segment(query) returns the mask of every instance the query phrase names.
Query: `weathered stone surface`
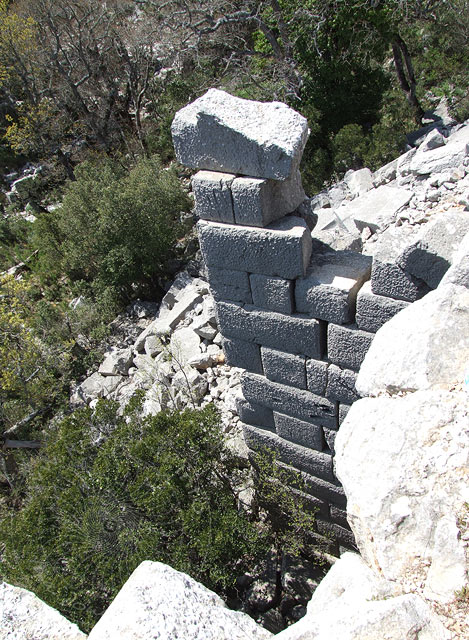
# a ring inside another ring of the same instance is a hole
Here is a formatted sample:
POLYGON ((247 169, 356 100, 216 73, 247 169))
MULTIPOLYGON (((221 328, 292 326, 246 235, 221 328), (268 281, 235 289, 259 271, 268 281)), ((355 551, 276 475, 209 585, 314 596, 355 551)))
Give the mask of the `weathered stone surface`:
POLYGON ((105 613, 88 636, 89 640, 116 640, 121 637, 130 640, 171 640, 178 637, 187 640, 245 640, 246 637, 259 639, 270 638, 272 634, 259 626, 248 615, 227 609, 221 598, 185 574, 177 571, 166 565, 156 562, 144 561, 131 575, 105 613))
POLYGON ((236 404, 237 412, 241 422, 254 426, 265 428, 272 431, 275 431, 275 424, 272 410, 257 403, 249 402, 243 398, 238 398, 236 404))
POLYGON ((270 381, 259 375, 247 373, 242 376, 242 387, 244 396, 248 401, 262 405, 279 412, 284 412, 287 407, 290 415, 319 425, 333 428, 336 426, 335 405, 326 399, 315 395, 309 392, 270 381))
POLYGON ((0 582, 0 640, 86 640, 87 636, 79 630, 78 626, 68 621, 57 611, 42 601, 30 591, 11 585, 5 582, 0 582))
POLYGON ((469 288, 469 233, 467 233, 461 242, 459 248, 453 256, 452 265, 443 278, 439 286, 443 286, 446 284, 455 284, 469 288))
POLYGON ((342 369, 334 364, 330 364, 327 370, 327 386, 325 396, 330 400, 346 403, 352 403, 360 397, 355 388, 357 375, 355 372, 348 369, 342 369))
POLYGON ((296 280, 295 293, 296 307, 297 311, 307 313, 316 318, 340 324, 352 321, 356 296, 359 289, 370 276, 371 270, 371 257, 348 251, 325 252, 313 253, 306 277, 296 280))
POLYGON ((224 338, 223 341, 223 349, 225 353, 227 363, 231 366, 238 367, 256 373, 263 374, 263 369, 259 345, 244 340, 224 338))
POLYGON ((111 349, 107 354, 98 371, 101 375, 106 376, 127 375, 133 359, 132 349, 128 348, 129 349, 111 349))
POLYGON ((433 217, 424 227, 419 239, 405 249, 398 259, 398 265, 407 272, 427 283, 431 289, 436 288, 450 265, 454 254, 465 235, 469 230, 469 212, 458 209, 443 212, 433 217))
POLYGON ((284 439, 300 445, 320 451, 324 449, 324 439, 322 427, 278 412, 274 412, 274 421, 277 435, 284 439))
POLYGON ((374 294, 371 287, 371 282, 366 282, 357 294, 356 309, 356 323, 359 329, 371 332, 375 332, 379 329, 397 313, 408 306, 408 302, 374 294))
POLYGON ((343 326, 330 323, 328 326, 327 349, 328 358, 332 363, 344 368, 358 371, 373 340, 374 334, 360 330, 354 325, 343 326))
POLYGON ((199 171, 192 179, 192 189, 194 194, 196 214, 203 219, 234 224, 234 215, 232 198, 231 193, 231 186, 235 176, 231 174, 212 171, 199 171))
POLYGON ((228 264, 249 272, 281 277, 287 279, 293 279, 304 274, 311 255, 311 235, 304 220, 294 216, 290 216, 263 229, 253 227, 229 225, 202 221, 198 223, 199 238, 203 255, 206 263, 210 267, 226 268, 228 264))
POLYGON ((337 212, 345 226, 351 219, 360 231, 367 227, 374 231, 381 230, 385 228, 394 221, 397 212, 409 202, 413 195, 411 191, 404 189, 383 185, 375 189, 371 190, 338 209, 337 212))
POLYGON ((252 298, 248 273, 245 271, 233 270, 208 266, 208 273, 211 290, 215 300, 227 300, 244 303, 252 303, 252 298))
POLYGON ((184 404, 196 404, 202 399, 206 392, 208 387, 207 380, 192 367, 187 365, 184 367, 179 369, 174 376, 172 380, 172 387, 178 391, 179 389, 180 397, 184 404))
POLYGON ((412 302, 422 297, 429 291, 429 287, 421 280, 404 271, 402 268, 389 262, 381 262, 379 258, 374 258, 373 263, 371 277, 371 287, 374 294, 386 296, 399 300, 412 302))
POLYGON ((181 366, 189 362, 191 359, 199 357, 201 354, 200 341, 200 336, 195 333, 191 328, 185 327, 176 330, 171 336, 169 348, 169 354, 170 358, 174 359, 177 365, 181 366))
POLYGON ((308 359, 306 363, 307 386, 308 390, 317 395, 324 396, 325 394, 327 383, 327 375, 328 363, 323 361, 308 359))
POLYGON ((462 588, 466 580, 466 566, 464 542, 461 538, 458 523, 467 502, 469 424, 467 396, 464 392, 433 391, 419 391, 403 397, 365 398, 354 404, 339 431, 336 441, 336 471, 345 488, 348 501, 348 518, 365 561, 387 579, 398 581, 412 588, 424 586, 424 596, 443 602, 453 600, 455 591, 462 588), (379 482, 372 482, 370 478, 379 478, 379 482))
POLYGON ((406 391, 436 387, 448 387, 462 381, 468 358, 469 330, 469 289, 457 285, 449 284, 439 288, 400 312, 379 330, 361 368, 357 381, 357 389, 362 396, 373 395, 386 391, 393 393, 400 390, 406 391))
POLYGON ((89 404, 93 399, 106 397, 113 392, 124 379, 122 376, 116 375, 111 375, 103 376, 97 372, 95 372, 81 383, 75 390, 70 399, 72 406, 78 406, 84 404, 89 404))
POLYGON ((306 369, 305 365, 306 359, 304 356, 293 355, 269 348, 261 347, 261 354, 265 376, 270 380, 294 387, 300 389, 306 389, 306 369))
POLYGON ((247 177, 240 177, 235 179, 231 187, 234 215, 237 224, 243 225, 263 227, 289 213, 293 212, 305 199, 305 195, 301 182, 300 172, 296 169, 287 179, 281 181, 247 177))
POLYGON ((293 282, 281 278, 265 276, 260 274, 251 274, 250 280, 253 304, 260 308, 287 314, 293 313, 293 282))
POLYGON ((323 429, 325 442, 327 447, 330 451, 333 456, 335 455, 335 440, 337 432, 336 430, 330 429, 324 427, 323 429))
POLYGON ((177 112, 171 127, 174 146, 178 160, 183 164, 190 167, 220 171, 256 177, 284 180, 298 167, 309 132, 307 122, 305 118, 284 104, 276 102, 264 103, 237 98, 217 89, 210 89, 205 95, 177 112))
POLYGON ((269 431, 244 424, 243 429, 246 442, 251 449, 258 449, 262 450, 269 449, 277 453, 279 460, 299 470, 329 481, 334 479, 332 468, 332 457, 327 453, 313 450, 290 442, 269 431))
POLYGON ((155 336, 159 338, 163 338, 166 336, 168 336, 171 330, 168 324, 162 319, 159 318, 150 323, 150 324, 138 337, 133 346, 134 351, 138 353, 142 352, 144 348, 147 338, 151 336, 155 336))
POLYGON ((201 292, 195 287, 187 287, 178 298, 176 303, 173 308, 166 313, 163 318, 164 322, 168 325, 170 329, 175 329, 181 320, 185 317, 187 313, 195 307, 195 305, 203 301, 201 292))
POLYGON ((419 148, 413 157, 410 163, 410 171, 415 175, 424 175, 444 171, 462 164, 467 154, 467 146, 469 142, 469 127, 466 125, 450 136, 445 145, 435 149, 429 150, 424 147, 419 148))
POLYGON ((240 340, 251 341, 258 344, 291 353, 304 354, 314 358, 321 358, 324 346, 324 340, 323 329, 319 321, 299 316, 290 316, 249 307, 244 308, 233 303, 217 302, 217 309, 218 325, 223 335, 231 339, 235 338, 240 340))
POLYGON ((275 636, 280 640, 402 640, 406 638, 417 638, 421 640, 447 640, 449 635, 436 616, 422 599, 413 594, 401 595, 395 585, 375 575, 357 554, 345 553, 332 567, 316 589, 308 605, 306 616, 298 622, 275 636))
POLYGON ((345 174, 344 179, 353 196, 360 196, 373 188, 373 175, 369 168, 364 168, 354 171, 349 171, 345 174))

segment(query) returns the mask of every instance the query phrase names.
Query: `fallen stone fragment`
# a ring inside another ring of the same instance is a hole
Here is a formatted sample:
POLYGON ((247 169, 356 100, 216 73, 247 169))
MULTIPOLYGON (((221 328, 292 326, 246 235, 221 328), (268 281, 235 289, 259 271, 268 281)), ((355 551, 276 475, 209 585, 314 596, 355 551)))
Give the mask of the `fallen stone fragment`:
POLYGON ((88 636, 88 640, 116 640, 121 637, 127 640, 172 640, 179 638, 186 640, 245 640, 249 638, 256 640, 265 640, 273 635, 258 625, 246 614, 227 609, 220 597, 185 574, 177 571, 166 565, 156 562, 144 561, 131 575, 107 610, 88 636))
POLYGON ((211 89, 200 98, 177 112, 171 127, 173 142, 178 160, 184 165, 195 168, 219 171, 256 177, 284 180, 298 167, 309 132, 306 119, 292 109, 279 102, 264 103, 238 98, 218 89, 211 89))
POLYGON ((349 188, 353 196, 360 196, 373 188, 373 175, 369 168, 365 168, 354 171, 350 171, 345 174, 344 181, 349 188))
POLYGON ((132 364, 133 356, 131 349, 112 349, 106 356, 99 368, 98 371, 101 375, 105 376, 128 375, 129 368, 132 364))
POLYGON ((87 636, 79 630, 78 626, 68 621, 57 611, 42 601, 30 591, 11 585, 5 582, 0 582, 0 640, 86 640, 87 636))
POLYGON ((413 195, 412 191, 405 189, 383 185, 364 194, 337 210, 337 212, 345 226, 348 222, 353 221, 358 230, 362 231, 365 227, 369 227, 373 231, 382 230, 389 226, 394 220, 397 213, 401 208, 408 204, 413 195))
POLYGON ((448 138, 446 144, 432 150, 428 150, 420 147, 411 160, 409 167, 411 172, 415 175, 423 175, 450 170, 456 166, 461 165, 467 156, 467 146, 469 142, 469 126, 464 126, 448 138))

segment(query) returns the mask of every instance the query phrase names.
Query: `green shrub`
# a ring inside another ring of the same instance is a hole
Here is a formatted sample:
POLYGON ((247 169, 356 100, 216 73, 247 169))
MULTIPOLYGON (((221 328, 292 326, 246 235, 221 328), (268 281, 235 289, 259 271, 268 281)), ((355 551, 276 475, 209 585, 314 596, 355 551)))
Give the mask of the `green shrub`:
POLYGON ((76 170, 77 181, 68 184, 61 208, 38 219, 36 229, 36 243, 40 250, 40 270, 44 278, 57 277, 64 273, 76 286, 76 291, 91 294, 111 311, 117 310, 122 304, 139 295, 151 295, 158 287, 158 279, 165 274, 167 261, 173 254, 174 246, 180 232, 179 212, 190 208, 190 201, 182 189, 173 171, 162 169, 157 158, 141 160, 129 173, 116 161, 106 158, 83 162, 76 170))

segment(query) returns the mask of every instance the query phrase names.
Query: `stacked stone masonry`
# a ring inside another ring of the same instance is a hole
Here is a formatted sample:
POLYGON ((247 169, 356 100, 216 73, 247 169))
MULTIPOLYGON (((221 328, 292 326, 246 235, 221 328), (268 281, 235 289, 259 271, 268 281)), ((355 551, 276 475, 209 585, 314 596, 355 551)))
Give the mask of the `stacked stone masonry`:
POLYGON ((376 331, 391 317, 429 289, 425 283, 395 263, 395 257, 387 246, 375 259, 350 251, 337 251, 311 237, 310 229, 297 210, 304 198, 298 167, 307 137, 307 121, 291 109, 242 100, 213 90, 178 113, 172 128, 178 160, 200 170, 192 178, 200 243, 216 308, 227 364, 245 369, 242 385, 244 395, 237 407, 248 446, 253 450, 266 447, 274 450, 282 466, 302 472, 313 505, 318 508, 318 535, 331 534, 336 543, 354 547, 354 539, 346 521, 344 493, 334 473, 334 440, 351 404, 360 397, 354 386, 359 369, 376 331), (252 120, 268 128, 254 127, 252 120))

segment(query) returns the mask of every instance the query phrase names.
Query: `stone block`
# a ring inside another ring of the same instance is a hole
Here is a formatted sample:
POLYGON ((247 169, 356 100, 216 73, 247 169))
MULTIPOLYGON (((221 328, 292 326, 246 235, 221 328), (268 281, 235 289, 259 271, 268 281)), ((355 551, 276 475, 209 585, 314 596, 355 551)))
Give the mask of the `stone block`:
POLYGON ((348 221, 352 221, 360 232, 366 227, 370 228, 374 232, 382 230, 390 225, 394 220, 398 211, 403 207, 408 204, 413 195, 412 191, 404 189, 383 185, 379 187, 371 190, 347 204, 340 209, 340 216, 343 223, 347 225, 348 221))
MULTIPOLYGON (((335 479, 330 482, 313 476, 307 473, 303 472, 301 474, 301 479, 304 486, 304 490, 314 496, 322 500, 335 502, 334 503, 342 508, 346 508, 346 499, 344 491, 339 482, 335 479)), ((283 463, 278 463, 287 474, 291 472, 291 479, 290 484, 294 485, 298 472, 297 470, 292 468, 288 465, 283 463)))
POLYGON ((272 410, 257 403, 249 402, 243 398, 237 398, 236 403, 237 412, 241 422, 253 426, 261 427, 274 432, 275 430, 275 424, 272 410))
POLYGON ((405 271, 400 267, 392 263, 382 262, 376 257, 373 262, 371 277, 371 284, 372 292, 378 295, 391 297, 398 300, 402 300, 412 302, 424 296, 430 289, 423 281, 413 276, 405 271))
POLYGON ((286 440, 306 447, 320 451, 324 450, 324 439, 322 427, 278 412, 274 412, 274 419, 277 435, 286 440))
POLYGON ((250 287, 249 276, 245 271, 240 271, 209 266, 207 269, 210 287, 213 297, 217 300, 228 300, 236 302, 248 303, 252 303, 252 299, 250 287))
POLYGON ((227 265, 236 265, 240 270, 291 279, 304 275, 311 255, 312 244, 310 232, 304 220, 293 216, 289 216, 262 229, 253 227, 228 225, 220 223, 202 221, 198 222, 199 239, 205 262, 208 267, 226 268, 227 265))
POLYGON ((330 515, 332 520, 341 526, 347 529, 351 529, 347 519, 347 514, 346 510, 340 508, 335 505, 331 504, 330 507, 330 515))
POLYGON ((350 529, 343 527, 338 524, 326 521, 318 518, 316 522, 319 533, 330 536, 336 540, 341 544, 351 549, 357 549, 354 535, 350 529))
POLYGON ((366 282, 358 294, 356 308, 356 322, 359 329, 371 332, 375 332, 397 313, 408 306, 408 302, 374 294, 371 288, 371 282, 366 282))
POLYGON ((332 458, 329 454, 312 450, 302 446, 284 440, 274 433, 251 426, 247 425, 243 425, 243 430, 246 442, 249 447, 254 450, 262 450, 269 449, 275 452, 279 460, 290 466, 314 476, 330 481, 334 479, 332 468, 332 458))
POLYGON ((250 402, 256 403, 281 413, 288 409, 289 415, 319 425, 331 428, 336 428, 336 405, 324 398, 315 395, 309 392, 270 381, 262 376, 246 372, 242 377, 242 388, 244 397, 250 402))
POLYGON ((306 389, 306 370, 305 366, 306 358, 303 356, 293 355, 265 347, 261 347, 261 352, 262 362, 265 376, 270 380, 294 387, 300 389, 306 389))
POLYGON ((307 389, 314 394, 321 396, 325 396, 327 381, 327 371, 329 364, 323 361, 308 359, 306 363, 307 389))
POLYGON ((373 175, 369 168, 365 168, 354 171, 352 170, 347 172, 344 177, 344 180, 353 196, 360 196, 373 188, 373 175))
POLYGON ((440 285, 443 286, 447 284, 455 284, 469 288, 469 233, 466 234, 453 257, 452 265, 445 275, 440 285))
POLYGON ((256 344, 238 339, 231 339, 224 337, 222 344, 226 359, 226 363, 231 366, 241 368, 256 373, 263 374, 263 370, 260 351, 260 347, 256 344))
POLYGON ((195 210, 197 215, 201 218, 207 220, 230 223, 233 224, 235 222, 231 192, 231 185, 236 176, 230 174, 212 171, 199 171, 192 179, 192 188, 195 200, 195 210))
POLYGON ((339 426, 341 425, 347 416, 348 412, 350 408, 350 405, 342 403, 339 404, 338 414, 338 418, 339 426))
POLYGON ((398 265, 412 275, 424 281, 432 289, 436 288, 451 264, 453 256, 464 236, 469 230, 469 215, 460 209, 444 211, 435 215, 423 228, 420 237, 412 244, 405 249, 398 259, 398 265))
POLYGON ((360 396, 356 390, 355 385, 357 376, 356 372, 347 369, 343 369, 333 364, 331 364, 328 369, 328 374, 327 387, 325 395, 329 400, 348 403, 352 403, 356 400, 360 398, 360 396))
POLYGON ((337 433, 337 431, 332 429, 323 428, 324 438, 327 446, 330 451, 332 456, 336 455, 335 454, 335 441, 337 433))
POLYGON ((257 309, 253 307, 243 307, 234 303, 218 302, 216 306, 219 329, 224 336, 252 342, 268 347, 295 354, 303 354, 315 358, 320 358, 324 350, 325 328, 319 321, 299 316, 291 316, 257 309))
POLYGON ((467 156, 467 146, 469 143, 469 127, 465 126, 450 136, 445 145, 431 150, 425 150, 425 148, 419 148, 412 158, 410 165, 410 171, 415 175, 426 175, 450 170, 457 166, 461 165, 467 156))
POLYGON ((363 283, 370 277, 371 269, 371 258, 351 251, 324 251, 313 254, 305 277, 297 280, 295 288, 295 299, 297 312, 307 313, 316 318, 339 324, 344 324, 353 320, 356 295, 363 283))
POLYGON ((176 113, 171 129, 176 155, 180 163, 190 167, 279 180, 285 180, 299 165, 305 144, 309 133, 307 120, 292 109, 279 102, 264 103, 237 98, 217 89, 210 89, 207 93, 176 113))
POLYGON ((354 325, 343 326, 330 323, 328 326, 327 351, 328 358, 332 363, 344 368, 358 371, 373 340, 374 334, 360 330, 354 325))
POLYGON ((266 276, 259 274, 251 274, 250 281, 253 304, 260 308, 287 314, 292 314, 293 310, 293 282, 282 278, 266 276))
POLYGON ((305 195, 301 182, 301 177, 297 168, 286 180, 279 181, 248 177, 239 177, 234 180, 231 189, 235 222, 242 225, 263 227, 293 211, 304 201, 305 195))

